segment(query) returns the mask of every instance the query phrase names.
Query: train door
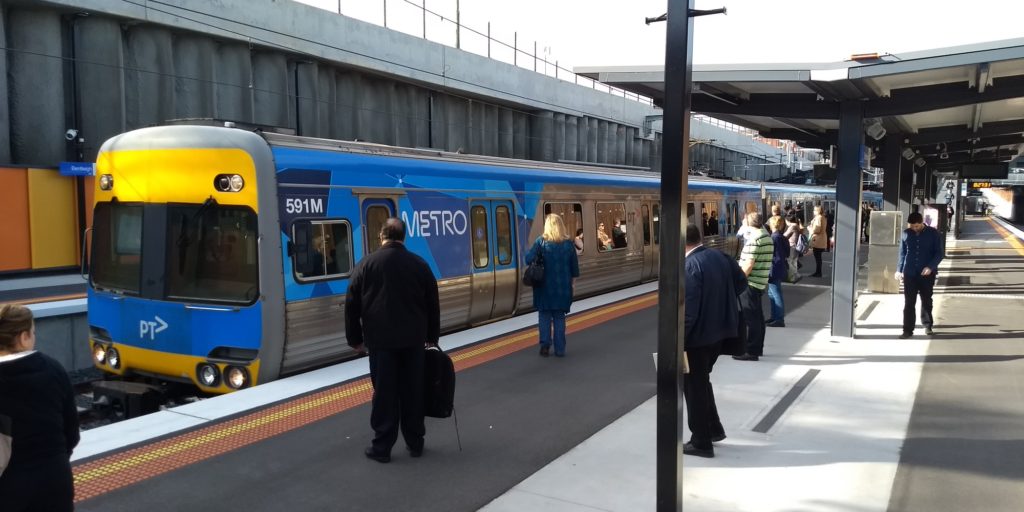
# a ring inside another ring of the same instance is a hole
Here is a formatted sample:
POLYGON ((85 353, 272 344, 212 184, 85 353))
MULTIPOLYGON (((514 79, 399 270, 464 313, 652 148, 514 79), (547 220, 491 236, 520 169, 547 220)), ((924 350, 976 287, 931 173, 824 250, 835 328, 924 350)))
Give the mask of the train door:
POLYGON ((379 235, 386 220, 391 217, 395 216, 394 203, 388 199, 379 199, 376 198, 363 200, 363 231, 364 245, 363 256, 368 255, 380 248, 381 242, 379 235))
POLYGON ((472 293, 469 319, 472 324, 509 315, 513 312, 517 295, 518 275, 516 264, 516 256, 513 203, 508 200, 472 200, 470 204, 471 256, 472 271, 471 278, 472 293))
POLYGON ((643 258, 641 280, 647 280, 656 276, 658 270, 655 264, 655 259, 657 251, 657 247, 652 244, 652 227, 651 204, 645 201, 641 206, 642 246, 643 258))
POLYGON ((652 252, 651 273, 652 277, 658 276, 660 269, 660 203, 656 202, 651 204, 651 224, 652 252))

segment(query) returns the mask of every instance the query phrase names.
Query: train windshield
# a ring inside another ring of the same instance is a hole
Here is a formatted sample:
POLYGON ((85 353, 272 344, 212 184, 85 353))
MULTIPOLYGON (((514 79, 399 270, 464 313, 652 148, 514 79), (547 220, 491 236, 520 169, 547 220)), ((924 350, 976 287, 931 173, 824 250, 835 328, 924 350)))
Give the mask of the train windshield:
POLYGON ((92 243, 91 276, 93 285, 99 288, 131 294, 140 294, 140 282, 142 245, 143 208, 141 204, 101 203, 96 206, 94 214, 94 235, 92 243))
POLYGON ((258 268, 256 215, 250 208, 233 206, 219 206, 211 202, 200 205, 170 205, 167 212, 166 265, 166 294, 169 299, 184 300, 250 303, 256 299, 258 291, 258 268))
POLYGON ((251 304, 258 297, 258 269, 257 216, 250 208, 241 206, 221 206, 211 199, 202 204, 183 204, 97 203, 94 215, 94 232, 91 263, 93 287, 148 299, 251 304))

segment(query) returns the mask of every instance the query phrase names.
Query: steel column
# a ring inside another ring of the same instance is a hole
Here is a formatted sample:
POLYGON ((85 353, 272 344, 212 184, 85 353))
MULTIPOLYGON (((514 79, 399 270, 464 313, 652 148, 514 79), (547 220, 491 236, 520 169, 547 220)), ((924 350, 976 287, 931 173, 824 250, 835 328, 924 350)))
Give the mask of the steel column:
POLYGON ((860 217, 862 174, 860 167, 860 154, 863 140, 862 117, 862 104, 857 101, 844 101, 840 107, 839 152, 836 186, 835 239, 836 248, 833 252, 833 280, 831 332, 833 336, 853 337, 854 329, 854 301, 856 297, 860 217))
POLYGON ((901 154, 901 137, 896 134, 889 134, 883 147, 883 153, 885 162, 883 184, 883 210, 892 211, 899 209, 900 180, 903 158, 901 154))
POLYGON ((694 0, 669 0, 666 36, 665 96, 661 185, 662 218, 660 226, 660 249, 658 321, 656 459, 656 511, 661 512, 682 511, 682 453, 684 417, 681 394, 682 359, 685 345, 683 338, 684 306, 683 279, 684 256, 683 247, 684 219, 682 206, 687 194, 687 179, 692 66, 692 20, 688 12, 693 8, 694 0))
POLYGON ((901 168, 899 176, 899 209, 903 215, 903 219, 907 219, 912 207, 915 169, 914 161, 908 161, 904 164, 901 164, 901 168))

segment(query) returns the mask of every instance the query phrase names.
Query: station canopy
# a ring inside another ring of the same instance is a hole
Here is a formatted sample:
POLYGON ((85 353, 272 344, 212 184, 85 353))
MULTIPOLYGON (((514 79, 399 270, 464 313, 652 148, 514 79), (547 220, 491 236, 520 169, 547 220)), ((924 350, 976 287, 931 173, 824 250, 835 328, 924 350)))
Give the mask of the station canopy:
MULTIPOLYGON (((1024 38, 899 54, 869 54, 852 56, 850 60, 836 63, 780 64, 694 65, 691 110, 758 131, 763 137, 792 140, 804 147, 825 149, 837 144, 841 101, 862 101, 866 144, 877 151, 882 144, 897 143, 903 157, 938 171, 971 162, 992 163, 1009 161, 1024 152, 1024 38)), ((575 73, 607 84, 653 98, 656 105, 664 105, 664 66, 576 67, 575 73)), ((874 160, 874 166, 886 166, 880 155, 874 160)))

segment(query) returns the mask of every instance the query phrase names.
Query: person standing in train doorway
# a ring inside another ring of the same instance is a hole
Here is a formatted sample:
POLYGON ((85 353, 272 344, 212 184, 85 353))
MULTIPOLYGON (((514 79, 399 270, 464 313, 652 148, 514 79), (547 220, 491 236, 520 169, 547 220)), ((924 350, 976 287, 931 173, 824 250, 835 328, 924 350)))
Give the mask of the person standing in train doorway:
POLYGON ((915 212, 908 215, 908 227, 902 235, 895 278, 903 282, 905 302, 902 333, 899 337, 904 340, 912 336, 916 323, 915 309, 918 295, 921 299, 921 320, 927 335, 932 335, 934 323, 932 312, 932 297, 937 268, 944 256, 941 236, 936 228, 924 225, 922 213, 915 212))
POLYGON ((684 335, 689 372, 683 375, 683 390, 687 411, 687 422, 692 436, 683 448, 683 454, 710 458, 714 456, 713 442, 719 442, 727 437, 719 416, 710 378, 710 374, 721 352, 723 340, 736 337, 739 329, 747 328, 739 325, 737 297, 747 286, 747 280, 736 261, 724 253, 703 246, 700 232, 696 225, 691 223, 687 226, 685 242, 685 312, 684 335))
POLYGON ((368 351, 371 382, 374 388, 370 422, 375 435, 371 445, 365 449, 365 456, 382 463, 388 463, 400 429, 411 457, 419 457, 423 453, 425 431, 423 401, 424 347, 438 345, 440 326, 440 308, 437 282, 428 264, 404 246, 406 227, 402 220, 393 217, 386 220, 379 235, 382 245, 377 251, 364 257, 352 271, 345 302, 345 327, 348 345, 361 352, 368 351))
MULTIPOLYGON (((0 510, 8 512, 41 511, 73 511, 74 485, 69 458, 80 439, 78 413, 73 390, 67 372, 57 361, 35 349, 36 341, 33 314, 28 308, 18 305, 0 305, 0 443, 10 440, 9 461, 0 459, 0 510)), ((6 452, 0 448, 0 458, 6 452)))
POLYGON ((765 324, 762 299, 767 286, 773 260, 774 246, 771 235, 764 229, 761 214, 757 212, 749 212, 746 217, 746 222, 752 231, 742 249, 739 265, 747 278, 748 286, 740 296, 740 305, 748 328, 747 345, 747 353, 732 357, 737 360, 750 361, 758 361, 763 352, 765 333, 765 324))
POLYGON ((822 253, 826 251, 829 245, 828 222, 823 213, 823 207, 820 205, 814 207, 814 216, 808 227, 810 238, 810 244, 813 251, 816 267, 815 272, 809 277, 822 277, 822 253))
POLYGON ((538 237, 524 259, 528 265, 541 256, 544 264, 544 274, 543 285, 533 288, 533 304, 538 313, 540 356, 548 357, 553 343, 555 357, 564 357, 566 350, 566 314, 570 309, 574 293, 575 279, 579 277, 579 264, 574 244, 567 234, 561 217, 556 214, 548 214, 545 218, 543 234, 538 237))

